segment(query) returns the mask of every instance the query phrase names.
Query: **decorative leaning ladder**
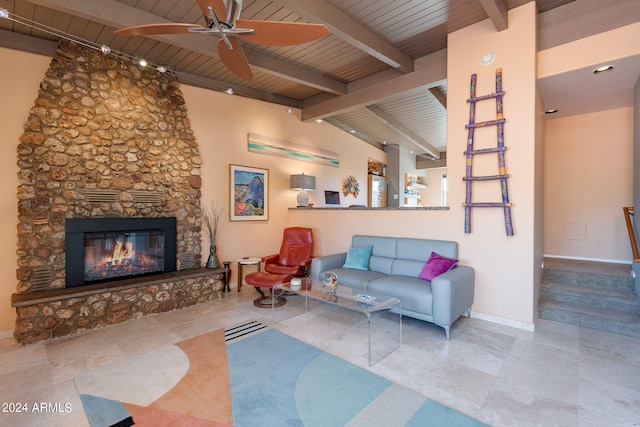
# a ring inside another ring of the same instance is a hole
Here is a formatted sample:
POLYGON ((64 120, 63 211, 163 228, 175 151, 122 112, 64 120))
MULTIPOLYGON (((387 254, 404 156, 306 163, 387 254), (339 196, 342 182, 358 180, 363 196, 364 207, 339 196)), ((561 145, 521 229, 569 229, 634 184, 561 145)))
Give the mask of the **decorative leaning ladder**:
POLYGON ((466 183, 466 200, 463 205, 465 209, 465 233, 471 233, 471 209, 475 207, 502 207, 504 212, 506 232, 507 236, 514 236, 511 218, 511 204, 509 200, 507 180, 509 176, 506 172, 505 157, 504 153, 507 149, 504 145, 504 127, 505 119, 503 115, 503 105, 502 100, 504 93, 502 86, 502 69, 498 68, 496 72, 495 82, 496 86, 495 92, 487 95, 476 97, 476 86, 477 74, 471 74, 470 97, 467 101, 470 105, 469 123, 464 126, 468 129, 467 148, 464 153, 466 157, 466 175, 463 179, 466 183), (472 184, 476 181, 489 181, 492 180, 499 180, 501 185, 502 202, 472 202, 472 184), (473 176, 473 157, 476 155, 498 153, 498 175, 482 176, 473 176), (474 134, 477 127, 497 126, 497 148, 474 149, 474 134), (496 119, 479 123, 475 123, 476 102, 496 99, 496 119))

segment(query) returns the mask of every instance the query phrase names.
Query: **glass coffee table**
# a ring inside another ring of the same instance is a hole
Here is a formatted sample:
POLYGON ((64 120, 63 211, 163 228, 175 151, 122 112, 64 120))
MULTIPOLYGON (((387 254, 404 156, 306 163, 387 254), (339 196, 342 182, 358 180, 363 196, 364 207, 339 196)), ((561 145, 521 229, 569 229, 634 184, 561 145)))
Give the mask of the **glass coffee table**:
POLYGON ((309 279, 302 279, 302 286, 292 288, 290 283, 286 283, 274 286, 272 293, 272 301, 273 319, 275 324, 275 298, 278 291, 305 296, 305 313, 308 309, 308 303, 310 299, 364 314, 368 322, 368 362, 370 367, 397 349, 402 345, 402 315, 399 313, 393 313, 398 315, 399 339, 398 345, 390 348, 386 345, 381 356, 377 348, 374 355, 372 351, 372 318, 374 314, 388 312, 394 308, 401 308, 401 301, 397 298, 392 298, 382 301, 368 299, 365 294, 354 295, 353 289, 343 285, 338 285, 336 293, 328 293, 323 290, 323 282, 309 279))

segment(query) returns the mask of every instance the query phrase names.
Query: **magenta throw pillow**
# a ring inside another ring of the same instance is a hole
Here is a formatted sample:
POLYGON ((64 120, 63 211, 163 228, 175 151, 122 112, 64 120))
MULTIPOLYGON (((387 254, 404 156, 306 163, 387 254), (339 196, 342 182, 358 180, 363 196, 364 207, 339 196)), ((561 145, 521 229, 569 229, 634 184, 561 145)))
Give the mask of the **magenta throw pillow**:
POLYGON ((457 266, 459 260, 445 257, 438 254, 432 251, 430 256, 419 275, 419 278, 430 281, 434 278, 448 271, 457 266))

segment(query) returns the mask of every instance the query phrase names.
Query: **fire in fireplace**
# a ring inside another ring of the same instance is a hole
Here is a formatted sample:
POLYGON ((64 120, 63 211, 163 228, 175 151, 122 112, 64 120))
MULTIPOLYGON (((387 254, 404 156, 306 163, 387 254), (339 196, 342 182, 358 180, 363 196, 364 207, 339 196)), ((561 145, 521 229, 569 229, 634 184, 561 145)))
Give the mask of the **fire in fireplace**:
POLYGON ((140 276, 176 271, 176 218, 82 218, 80 219, 67 219, 65 224, 66 248, 66 286, 70 287, 140 276))

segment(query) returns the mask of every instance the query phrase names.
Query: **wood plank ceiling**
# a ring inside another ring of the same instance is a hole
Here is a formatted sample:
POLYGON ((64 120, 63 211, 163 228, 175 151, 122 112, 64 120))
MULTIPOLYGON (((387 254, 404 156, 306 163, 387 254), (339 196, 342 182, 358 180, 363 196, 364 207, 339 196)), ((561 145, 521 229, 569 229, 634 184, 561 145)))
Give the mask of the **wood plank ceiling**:
MULTIPOLYGON (((446 149, 446 45, 448 33, 489 18, 499 32, 508 27, 507 10, 525 4, 526 0, 244 0, 241 19, 323 23, 332 33, 320 40, 295 46, 269 47, 243 42, 243 47, 255 76, 251 81, 241 80, 220 63, 212 36, 192 34, 148 36, 115 36, 112 31, 122 27, 150 23, 175 22, 204 24, 201 11, 194 0, 0 0, 0 6, 12 17, 24 18, 39 25, 24 25, 10 19, 0 19, 0 46, 32 51, 53 50, 58 36, 50 34, 52 29, 99 46, 103 45, 136 58, 145 58, 152 64, 165 66, 177 75, 181 82, 222 91, 232 89, 234 94, 301 109, 302 120, 322 119, 379 148, 389 145, 401 145, 421 157, 439 159, 446 149)), ((539 13, 549 10, 574 0, 536 0, 539 13)))

